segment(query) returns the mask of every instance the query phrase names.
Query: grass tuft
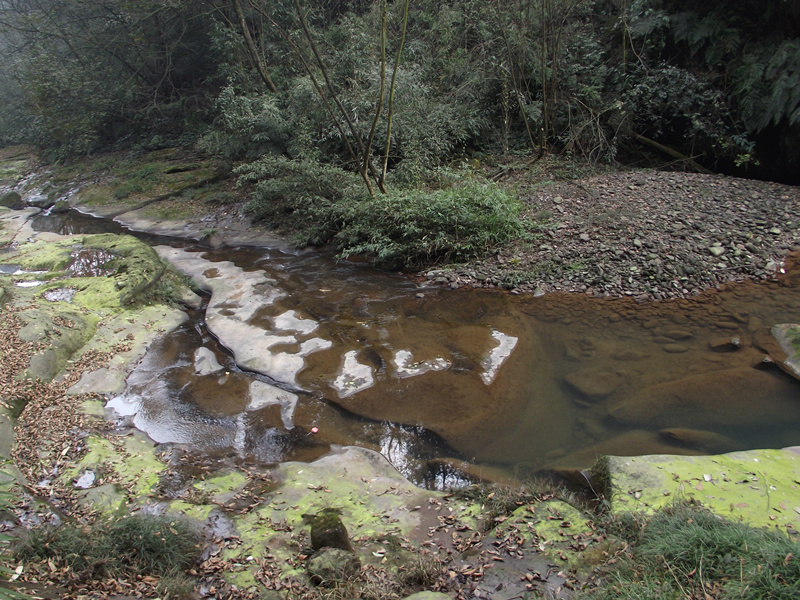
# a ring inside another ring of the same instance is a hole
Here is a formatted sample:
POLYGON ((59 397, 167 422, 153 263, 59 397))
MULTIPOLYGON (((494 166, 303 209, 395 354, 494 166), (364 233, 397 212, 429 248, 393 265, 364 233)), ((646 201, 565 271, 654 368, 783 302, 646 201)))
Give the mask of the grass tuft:
POLYGON ((680 504, 649 517, 630 515, 616 519, 609 528, 626 539, 632 549, 628 558, 615 564, 612 571, 608 572, 601 586, 582 597, 587 599, 630 600, 686 598, 691 600, 728 599, 754 600, 758 599, 793 600, 800 597, 800 545, 778 531, 754 528, 739 522, 731 522, 702 508, 687 504, 680 504))
POLYGON ((31 560, 53 560, 65 567, 90 577, 105 575, 116 577, 127 577, 135 575, 160 576, 173 576, 190 566, 197 559, 199 537, 187 520, 165 516, 136 514, 110 522, 98 522, 91 526, 74 524, 64 525, 57 528, 42 528, 31 531, 29 537, 17 546, 15 554, 18 559, 31 560))

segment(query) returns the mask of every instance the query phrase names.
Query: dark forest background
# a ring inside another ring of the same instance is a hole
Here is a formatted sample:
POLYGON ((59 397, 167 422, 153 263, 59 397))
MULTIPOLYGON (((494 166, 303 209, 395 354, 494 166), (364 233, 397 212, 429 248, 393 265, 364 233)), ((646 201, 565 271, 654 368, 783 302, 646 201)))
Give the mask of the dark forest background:
POLYGON ((715 0, 703 3, 684 0, 321 0, 0 0, 0 144, 33 143, 52 161, 118 148, 150 150, 174 145, 194 147, 250 167, 251 178, 323 176, 336 188, 339 177, 354 173, 373 193, 391 187, 416 186, 453 160, 491 155, 536 157, 554 151, 589 163, 641 163, 646 157, 679 158, 698 169, 798 183, 800 170, 800 2, 793 0, 715 0))

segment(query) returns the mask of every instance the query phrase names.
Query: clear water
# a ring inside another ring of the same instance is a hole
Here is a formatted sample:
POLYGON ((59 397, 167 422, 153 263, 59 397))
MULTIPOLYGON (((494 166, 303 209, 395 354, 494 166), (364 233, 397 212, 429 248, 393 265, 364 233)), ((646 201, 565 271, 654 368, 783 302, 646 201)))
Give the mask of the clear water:
MULTIPOLYGON (((790 260, 781 281, 742 284, 690 300, 647 304, 560 294, 534 298, 483 290, 422 289, 408 277, 375 271, 365 265, 337 261, 327 252, 286 253, 268 249, 196 249, 209 263, 231 261, 245 273, 263 272, 282 294, 277 301, 265 299, 248 324, 274 330, 276 317, 288 314, 317 325, 312 335, 331 342, 330 348, 308 354, 295 383, 282 382, 240 370, 227 351, 207 332, 201 311, 189 324, 156 343, 131 378, 126 396, 114 401, 136 412, 135 423, 157 441, 189 444, 210 454, 234 456, 243 461, 311 460, 327 452, 332 444, 357 444, 379 450, 416 483, 430 487, 446 487, 464 480, 457 470, 448 469, 448 460, 465 460, 486 471, 497 469, 519 479, 544 470, 588 466, 599 454, 710 453, 757 447, 779 447, 800 444, 800 382, 762 362, 768 327, 781 322, 800 322, 800 269, 790 260), (288 429, 278 405, 248 411, 250 384, 257 379, 281 387, 298 398, 288 429), (346 356, 370 372, 373 384, 350 393, 341 383, 346 356), (194 351, 202 345, 212 351, 224 370, 203 377, 195 373, 194 351)), ((83 234, 81 219, 63 220, 49 227, 83 234)), ((298 343, 287 343, 276 351, 296 352, 298 343)), ((107 223, 90 220, 90 229, 107 223)))

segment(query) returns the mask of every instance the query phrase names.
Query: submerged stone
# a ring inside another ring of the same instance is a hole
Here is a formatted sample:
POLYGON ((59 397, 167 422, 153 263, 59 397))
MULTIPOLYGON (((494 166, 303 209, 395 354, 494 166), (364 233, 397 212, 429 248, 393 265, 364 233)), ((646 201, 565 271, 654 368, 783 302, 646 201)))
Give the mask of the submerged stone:
POLYGON ((670 443, 688 447, 704 453, 713 454, 723 453, 732 451, 740 447, 739 443, 723 435, 710 431, 685 428, 667 428, 659 431, 659 435, 670 443))
POLYGON ((797 384, 783 374, 767 372, 749 368, 714 371, 656 385, 637 391, 627 393, 612 402, 608 414, 619 423, 631 426, 652 427, 673 427, 678 420, 696 429, 713 429, 720 426, 734 426, 744 422, 757 426, 767 426, 775 423, 776 418, 785 421, 800 421, 800 407, 797 384))
POLYGON ((598 369, 583 369, 583 370, 571 372, 565 376, 564 381, 581 394, 590 400, 595 401, 599 400, 607 396, 616 390, 624 380, 621 376, 611 371, 598 369))

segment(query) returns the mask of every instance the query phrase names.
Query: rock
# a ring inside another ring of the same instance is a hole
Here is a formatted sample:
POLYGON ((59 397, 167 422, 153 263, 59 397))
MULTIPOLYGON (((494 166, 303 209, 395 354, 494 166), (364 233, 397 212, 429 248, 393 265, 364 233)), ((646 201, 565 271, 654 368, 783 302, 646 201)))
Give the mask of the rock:
POLYGON ((194 356, 195 374, 202 376, 210 375, 221 372, 223 369, 222 365, 218 362, 215 354, 208 348, 204 347, 200 347, 196 349, 194 356))
POLYGON ((667 428, 659 431, 659 436, 669 443, 674 443, 678 445, 698 450, 704 453, 715 454, 733 451, 741 447, 741 445, 726 436, 709 431, 684 428, 667 428))
POLYGON ((673 505, 677 499, 688 501, 696 500, 712 511, 734 522, 743 521, 755 527, 762 527, 783 532, 796 523, 797 512, 788 507, 800 507, 800 496, 796 482, 800 480, 800 448, 788 448, 781 450, 752 450, 712 456, 681 457, 661 456, 609 457, 609 469, 614 491, 611 510, 615 514, 637 511, 651 512, 673 505))
POLYGON ((797 400, 798 391, 795 383, 783 375, 749 368, 714 371, 656 385, 626 394, 611 402, 608 415, 620 424, 639 427, 672 427, 681 426, 696 429, 711 429, 748 423, 752 426, 774 425, 778 421, 784 422, 800 420, 800 404, 797 400))
POLYGON ((662 336, 670 339, 675 341, 686 340, 693 338, 693 334, 687 331, 681 330, 672 330, 661 332, 662 336))
POLYGON ((577 391, 591 401, 598 401, 615 391, 623 381, 623 378, 615 373, 608 370, 596 369, 586 369, 578 371, 572 372, 565 376, 564 381, 572 388, 577 391))
POLYGON ((672 353, 684 353, 689 350, 688 346, 683 344, 671 343, 670 344, 666 344, 661 347, 665 352, 672 353))
POLYGON ((619 350, 612 353, 611 356, 614 360, 625 362, 640 361, 646 359, 649 355, 644 353, 628 349, 624 350, 619 350))
POLYGON ((717 352, 731 352, 739 349, 741 345, 741 338, 737 336, 731 337, 717 338, 712 340, 709 344, 711 349, 717 352))
POLYGON ((443 593, 439 592, 426 591, 422 591, 406 597, 404 600, 450 600, 449 596, 443 593))
POLYGON ((306 514, 302 515, 303 521, 311 526, 311 543, 314 550, 320 550, 324 548, 332 548, 350 552, 354 552, 347 530, 340 517, 341 510, 329 508, 324 508, 315 514, 306 514))
POLYGON ((0 206, 1 206, 15 210, 20 210, 26 207, 26 205, 22 200, 20 194, 14 191, 12 191, 3 195, 0 199, 0 206))
POLYGON ((351 552, 335 548, 326 547, 309 559, 307 565, 307 570, 312 583, 323 586, 331 586, 355 575, 361 567, 360 560, 351 552))
POLYGON ((780 324, 773 327, 770 332, 775 339, 786 356, 783 358, 773 357, 782 369, 794 377, 800 379, 800 325, 794 324, 780 324))
POLYGON ((281 331, 269 320, 254 318, 259 311, 273 304, 286 294, 262 271, 245 271, 229 261, 213 262, 194 252, 163 246, 155 248, 162 259, 170 261, 176 268, 193 278, 199 288, 212 292, 206 311, 206 323, 210 332, 226 347, 232 351, 237 364, 243 368, 261 373, 279 382, 297 386, 296 376, 306 365, 306 358, 309 354, 332 347, 332 341, 314 337, 300 342, 297 332, 281 331), (275 346, 291 347, 295 349, 271 350, 275 346))
POLYGON ((724 248, 720 246, 713 246, 708 248, 709 253, 714 256, 718 257, 722 256, 725 252, 725 248, 724 248))
POLYGON ((582 486, 586 485, 586 477, 578 471, 588 469, 593 465, 599 456, 608 455, 626 456, 654 454, 671 454, 692 455, 700 453, 689 448, 682 448, 669 443, 655 432, 643 430, 633 430, 575 451, 547 465, 545 468, 582 486))
POLYGON ((54 205, 54 201, 52 200, 46 195, 38 193, 35 193, 28 196, 25 200, 26 204, 33 207, 43 209, 47 209, 54 205))
POLYGON ((50 209, 50 213, 55 215, 68 213, 71 208, 69 202, 65 200, 58 200, 50 209))

